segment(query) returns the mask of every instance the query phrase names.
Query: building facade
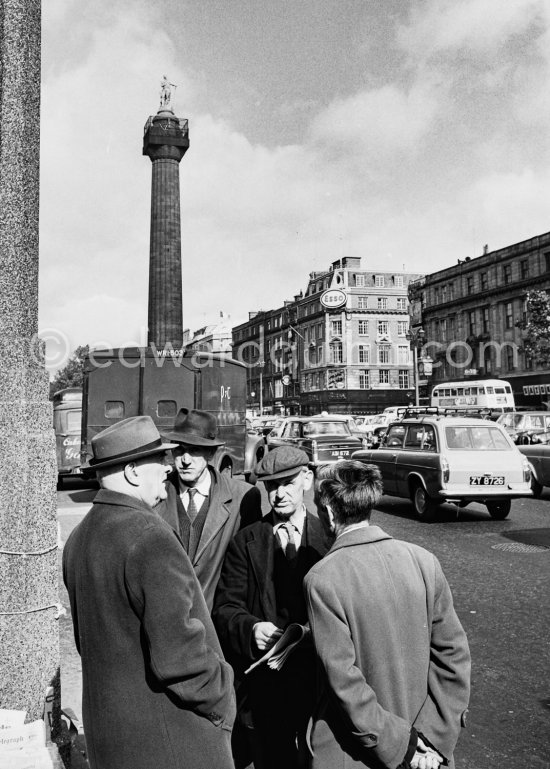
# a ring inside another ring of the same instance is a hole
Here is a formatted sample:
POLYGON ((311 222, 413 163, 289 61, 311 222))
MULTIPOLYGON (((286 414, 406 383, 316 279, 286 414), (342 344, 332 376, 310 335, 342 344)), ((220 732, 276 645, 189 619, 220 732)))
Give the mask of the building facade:
POLYGON ((409 294, 412 329, 424 328, 425 336, 422 352, 433 360, 433 373, 425 387, 426 396, 433 385, 444 381, 485 378, 503 378, 511 383, 517 404, 538 409, 545 408, 545 401, 550 401, 550 368, 538 366, 526 356, 523 347, 524 332, 515 325, 526 318, 526 294, 533 289, 550 291, 550 233, 546 233, 490 253, 486 246, 483 255, 473 259, 459 260, 456 265, 426 276, 409 284, 409 294))
POLYGON ((415 394, 411 352, 407 336, 409 327, 408 286, 421 276, 402 272, 372 270, 362 267, 361 258, 345 257, 334 262, 326 272, 311 272, 306 290, 275 310, 250 312, 248 322, 233 328, 233 356, 248 365, 248 406, 256 413, 314 414, 320 412, 365 414, 378 412, 390 405, 402 405, 412 402, 415 394))

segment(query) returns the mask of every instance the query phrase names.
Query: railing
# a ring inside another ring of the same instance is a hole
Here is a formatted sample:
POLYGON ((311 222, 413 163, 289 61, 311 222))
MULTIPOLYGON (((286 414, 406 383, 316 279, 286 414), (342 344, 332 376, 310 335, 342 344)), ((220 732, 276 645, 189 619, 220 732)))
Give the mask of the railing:
POLYGON ((156 125, 153 122, 156 115, 148 118, 144 127, 144 135, 152 127, 158 128, 163 131, 175 130, 186 135, 188 134, 188 120, 169 116, 162 118, 163 122, 157 121, 156 125), (168 125, 163 125, 165 120, 168 125))

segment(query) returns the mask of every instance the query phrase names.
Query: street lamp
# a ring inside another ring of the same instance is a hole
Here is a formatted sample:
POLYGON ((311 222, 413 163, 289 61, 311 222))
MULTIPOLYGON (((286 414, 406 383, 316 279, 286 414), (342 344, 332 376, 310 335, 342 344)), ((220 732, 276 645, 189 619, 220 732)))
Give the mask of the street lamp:
POLYGON ((415 393, 415 406, 419 407, 419 394, 418 371, 418 349, 422 347, 425 336, 425 332, 421 327, 415 330, 410 328, 406 333, 406 337, 413 351, 413 370, 415 393))

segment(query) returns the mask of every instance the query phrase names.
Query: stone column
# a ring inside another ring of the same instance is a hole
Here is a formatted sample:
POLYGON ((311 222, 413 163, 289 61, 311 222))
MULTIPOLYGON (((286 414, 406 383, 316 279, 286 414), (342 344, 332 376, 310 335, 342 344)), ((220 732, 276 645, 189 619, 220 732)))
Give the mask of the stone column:
POLYGON ((145 127, 143 154, 148 155, 152 162, 150 253, 148 315, 148 345, 155 345, 159 350, 170 344, 175 349, 181 348, 183 341, 181 241, 179 179, 179 163, 189 146, 188 123, 176 117, 171 110, 161 109, 156 116, 149 119, 145 127))
POLYGON ((48 398, 48 381, 37 342, 38 318, 39 128, 40 90, 40 0, 0 0, 0 707, 27 711, 29 721, 42 717, 47 687, 58 680, 59 660, 57 564, 56 483, 56 461, 51 408, 48 398))

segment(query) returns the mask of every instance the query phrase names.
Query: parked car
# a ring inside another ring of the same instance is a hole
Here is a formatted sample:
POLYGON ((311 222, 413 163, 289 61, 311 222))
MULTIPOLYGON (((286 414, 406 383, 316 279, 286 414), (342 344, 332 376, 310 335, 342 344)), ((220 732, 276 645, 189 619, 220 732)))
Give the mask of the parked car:
POLYGON ((491 421, 474 418, 418 413, 413 417, 406 411, 403 418, 390 424, 383 443, 378 449, 355 452, 352 458, 377 465, 381 469, 385 494, 411 499, 418 517, 428 518, 435 514, 438 504, 448 501, 464 506, 473 501, 484 503, 493 519, 505 519, 509 513, 512 498, 531 496, 529 464, 503 428, 491 421))
POLYGON ((272 441, 276 441, 280 438, 288 419, 288 418, 283 417, 278 418, 268 434, 266 436, 266 442, 269 450, 272 446, 272 441))
POLYGON ((245 479, 249 482, 255 483, 255 477, 254 470, 256 465, 262 458, 267 450, 266 441, 264 435, 256 431, 250 419, 246 419, 246 438, 245 449, 244 472, 245 479))
POLYGON ((520 412, 511 412, 501 415, 497 420, 499 424, 505 428, 507 432, 518 445, 532 443, 531 439, 533 435, 543 433, 550 430, 550 411, 522 411, 520 412))
POLYGON ((274 430, 268 437, 268 446, 269 450, 282 445, 294 445, 305 451, 310 459, 310 463, 315 466, 320 464, 333 463, 341 459, 349 459, 353 452, 361 448, 365 445, 362 440, 352 434, 349 427, 347 416, 329 415, 327 416, 297 417, 287 417, 280 429, 280 434, 273 435, 274 430))
POLYGON ((280 417, 276 415, 268 415, 270 416, 257 417, 252 420, 252 427, 259 433, 266 437, 273 428, 278 421, 280 421, 280 417))
POLYGON ((525 456, 529 464, 531 475, 531 489, 535 498, 539 498, 541 495, 545 486, 550 486, 550 432, 546 432, 533 435, 531 444, 518 446, 519 451, 525 456))

